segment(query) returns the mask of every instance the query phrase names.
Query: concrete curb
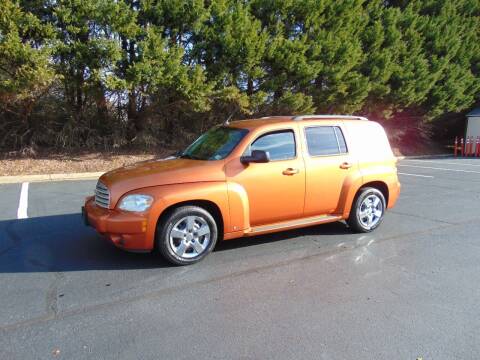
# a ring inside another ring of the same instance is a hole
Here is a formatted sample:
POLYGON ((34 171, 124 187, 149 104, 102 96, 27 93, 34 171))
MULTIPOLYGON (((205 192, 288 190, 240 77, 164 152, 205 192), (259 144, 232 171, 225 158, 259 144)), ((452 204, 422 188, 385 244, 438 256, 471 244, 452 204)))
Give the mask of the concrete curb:
POLYGON ((37 182, 60 181, 64 181, 68 180, 72 181, 77 180, 94 180, 99 178, 105 172, 90 172, 86 173, 74 173, 56 174, 34 175, 7 176, 0 176, 0 184, 7 184, 29 182, 37 182))
POLYGON ((435 155, 421 155, 401 156, 397 156, 398 161, 399 160, 410 159, 432 159, 449 158, 451 157, 452 158, 454 157, 453 154, 439 154, 435 155))
POLYGON ((451 158, 455 157, 451 154, 439 154, 435 155, 421 155, 395 156, 398 161, 412 159, 427 159, 446 158, 451 158))

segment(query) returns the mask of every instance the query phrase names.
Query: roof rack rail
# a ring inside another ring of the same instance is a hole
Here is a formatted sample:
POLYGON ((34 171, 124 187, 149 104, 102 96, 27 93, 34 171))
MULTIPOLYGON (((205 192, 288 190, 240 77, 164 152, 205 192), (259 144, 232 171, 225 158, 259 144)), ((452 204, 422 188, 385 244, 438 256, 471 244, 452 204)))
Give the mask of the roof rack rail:
POLYGON ((360 116, 344 115, 303 115, 299 116, 295 116, 291 119, 295 121, 300 121, 304 119, 335 119, 356 120, 363 120, 367 121, 369 120, 365 117, 360 116))
POLYGON ((288 116, 284 115, 275 115, 273 116, 265 116, 258 118, 261 119, 277 118, 284 118, 289 116, 287 115, 288 116))

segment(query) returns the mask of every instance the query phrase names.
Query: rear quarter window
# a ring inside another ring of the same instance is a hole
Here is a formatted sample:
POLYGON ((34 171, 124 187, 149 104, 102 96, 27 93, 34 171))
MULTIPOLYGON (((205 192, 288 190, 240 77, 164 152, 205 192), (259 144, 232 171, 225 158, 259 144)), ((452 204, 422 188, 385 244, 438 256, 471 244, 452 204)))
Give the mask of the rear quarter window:
POLYGON ((352 151, 363 161, 372 161, 389 159, 393 157, 393 153, 390 146, 385 130, 381 125, 373 121, 360 121, 356 122, 351 122, 346 125, 349 137, 352 143, 353 149, 352 151))

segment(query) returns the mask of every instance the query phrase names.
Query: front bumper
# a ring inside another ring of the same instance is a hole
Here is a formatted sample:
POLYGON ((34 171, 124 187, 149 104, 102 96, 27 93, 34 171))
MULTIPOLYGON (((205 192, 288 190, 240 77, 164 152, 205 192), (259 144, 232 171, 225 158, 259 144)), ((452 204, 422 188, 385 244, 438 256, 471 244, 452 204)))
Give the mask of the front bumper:
POLYGON ((108 209, 103 208, 96 205, 93 197, 88 197, 82 210, 82 217, 85 224, 96 229, 96 231, 103 235, 116 246, 129 251, 140 252, 150 251, 153 247, 153 242, 147 234, 148 213, 134 213, 108 209))

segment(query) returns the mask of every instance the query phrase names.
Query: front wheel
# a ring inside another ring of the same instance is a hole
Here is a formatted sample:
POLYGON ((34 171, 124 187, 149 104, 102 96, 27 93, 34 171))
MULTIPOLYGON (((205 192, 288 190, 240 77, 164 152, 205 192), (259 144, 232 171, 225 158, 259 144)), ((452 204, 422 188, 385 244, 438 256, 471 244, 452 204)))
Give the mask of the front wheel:
POLYGON ((211 252, 217 242, 218 234, 217 224, 211 214, 203 208, 195 206, 184 206, 175 209, 166 215, 163 220, 159 222, 157 230, 156 243, 157 248, 164 258, 171 263, 178 265, 186 265, 198 262, 211 252))
POLYGON ((367 187, 360 190, 355 199, 347 223, 355 232, 371 232, 379 226, 383 219, 386 206, 386 202, 384 196, 378 189, 367 187))

